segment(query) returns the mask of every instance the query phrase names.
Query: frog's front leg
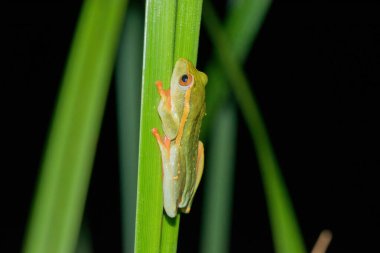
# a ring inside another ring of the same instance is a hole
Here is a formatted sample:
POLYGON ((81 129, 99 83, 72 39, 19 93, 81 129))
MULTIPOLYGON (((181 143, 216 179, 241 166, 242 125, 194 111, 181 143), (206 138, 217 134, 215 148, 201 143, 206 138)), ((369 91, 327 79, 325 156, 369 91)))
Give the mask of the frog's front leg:
POLYGON ((160 116, 162 123, 163 130, 166 136, 171 140, 173 140, 176 136, 178 131, 179 121, 177 115, 172 112, 172 104, 170 92, 170 89, 166 90, 163 89, 163 86, 161 81, 156 81, 156 86, 159 94, 161 98, 160 102, 158 106, 158 112, 160 116))
POLYGON ((195 184, 190 197, 188 204, 183 208, 181 208, 181 211, 185 213, 189 213, 191 208, 192 203, 197 189, 198 187, 203 174, 204 164, 204 147, 202 142, 200 141, 199 140, 198 145, 197 161, 196 166, 196 177, 195 184))
POLYGON ((180 163, 178 155, 178 147, 173 143, 165 136, 162 138, 155 127, 152 132, 158 143, 161 151, 162 163, 163 196, 164 208, 168 216, 174 218, 177 213, 178 202, 180 189, 180 184, 183 182, 179 176, 180 171, 179 170, 180 163))

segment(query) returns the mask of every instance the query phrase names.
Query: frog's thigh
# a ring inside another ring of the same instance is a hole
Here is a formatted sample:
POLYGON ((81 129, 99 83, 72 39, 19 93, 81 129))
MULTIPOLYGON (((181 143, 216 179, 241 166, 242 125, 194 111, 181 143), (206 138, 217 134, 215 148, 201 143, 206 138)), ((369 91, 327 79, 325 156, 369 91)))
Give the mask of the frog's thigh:
POLYGON ((188 204, 185 208, 186 209, 182 209, 183 212, 188 213, 190 212, 191 207, 194 197, 195 194, 198 187, 203 174, 204 164, 204 147, 202 142, 200 141, 199 140, 198 147, 197 163, 196 168, 196 178, 195 185, 188 204))
POLYGON ((193 195, 193 197, 199 185, 201 178, 203 174, 204 164, 204 147, 202 142, 200 141, 199 140, 198 147, 198 153, 197 164, 196 177, 196 181, 193 195))

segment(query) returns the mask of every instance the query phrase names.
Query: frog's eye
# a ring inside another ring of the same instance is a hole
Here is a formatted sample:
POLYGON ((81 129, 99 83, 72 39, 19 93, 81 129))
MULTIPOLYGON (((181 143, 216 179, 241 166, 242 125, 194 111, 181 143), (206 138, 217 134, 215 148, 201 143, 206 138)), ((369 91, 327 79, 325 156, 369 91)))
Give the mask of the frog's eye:
POLYGON ((179 83, 181 86, 187 86, 191 84, 192 82, 192 76, 187 74, 183 74, 180 78, 179 83))

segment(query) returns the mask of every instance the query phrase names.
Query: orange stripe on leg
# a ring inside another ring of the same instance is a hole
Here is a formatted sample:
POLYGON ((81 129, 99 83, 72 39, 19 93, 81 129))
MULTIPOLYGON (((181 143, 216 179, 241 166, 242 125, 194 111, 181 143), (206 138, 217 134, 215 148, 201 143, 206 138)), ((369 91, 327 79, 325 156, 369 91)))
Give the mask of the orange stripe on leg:
POLYGON ((158 132, 157 128, 153 128, 152 131, 152 133, 156 139, 159 144, 159 145, 165 147, 168 151, 170 148, 170 139, 168 137, 164 136, 164 138, 161 138, 160 134, 158 132))

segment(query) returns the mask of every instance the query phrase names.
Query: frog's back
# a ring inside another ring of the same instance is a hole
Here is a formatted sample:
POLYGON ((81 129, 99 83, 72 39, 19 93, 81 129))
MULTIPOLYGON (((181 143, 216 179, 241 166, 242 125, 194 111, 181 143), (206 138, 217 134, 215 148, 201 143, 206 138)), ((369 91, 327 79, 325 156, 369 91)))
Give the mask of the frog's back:
POLYGON ((184 133, 182 142, 187 145, 180 145, 179 151, 184 159, 185 163, 183 166, 185 166, 185 169, 181 169, 181 171, 185 171, 186 174, 184 182, 185 183, 184 188, 182 192, 182 196, 180 199, 179 207, 184 209, 188 205, 191 197, 195 189, 196 179, 196 172, 198 153, 198 145, 202 119, 205 114, 205 106, 201 106, 197 113, 193 111, 189 114, 189 118, 192 117, 192 119, 195 124, 190 124, 184 129, 184 133))

